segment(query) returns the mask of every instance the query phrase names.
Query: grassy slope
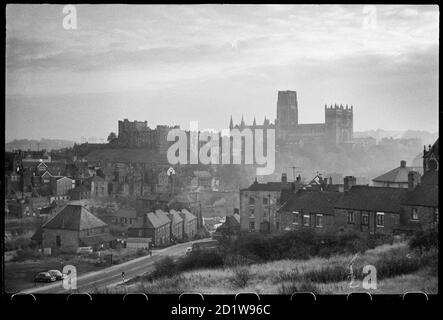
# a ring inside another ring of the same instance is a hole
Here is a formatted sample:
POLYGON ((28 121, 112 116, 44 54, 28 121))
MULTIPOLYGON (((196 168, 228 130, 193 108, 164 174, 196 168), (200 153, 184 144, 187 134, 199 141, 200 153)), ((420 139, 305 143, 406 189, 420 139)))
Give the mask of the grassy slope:
MULTIPOLYGON (((289 294, 298 288, 302 288, 300 291, 304 291, 301 283, 294 275, 294 271, 301 273, 320 269, 324 267, 343 266, 347 268, 353 256, 349 255, 332 257, 328 259, 315 257, 308 260, 283 260, 260 264, 256 264, 249 267, 250 276, 246 286, 240 287, 234 284, 235 273, 233 269, 226 268, 198 270, 186 272, 168 279, 161 279, 151 282, 139 282, 125 287, 117 287, 105 290, 110 293, 122 291, 156 293, 178 293, 188 291, 201 292, 207 294, 230 294, 242 291, 252 291, 261 294, 289 294)), ((430 293, 437 293, 437 277, 430 275, 426 268, 414 273, 378 280, 376 290, 372 290, 371 293, 396 294, 403 293, 407 291, 424 291, 430 293)), ((310 286, 319 293, 346 294, 353 292, 366 291, 362 288, 349 288, 349 281, 328 283, 311 283, 310 286)), ((385 245, 369 250, 355 260, 355 266, 361 266, 374 263, 377 259, 379 254, 390 250, 404 248, 405 243, 390 245, 385 245)))

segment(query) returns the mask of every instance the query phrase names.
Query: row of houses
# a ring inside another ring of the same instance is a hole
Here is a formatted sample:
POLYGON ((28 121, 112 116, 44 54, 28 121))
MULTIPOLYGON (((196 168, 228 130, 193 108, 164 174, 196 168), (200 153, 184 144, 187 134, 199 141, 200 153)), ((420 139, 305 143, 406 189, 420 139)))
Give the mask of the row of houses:
POLYGON ((194 239, 197 234, 197 217, 186 209, 178 211, 172 209, 169 211, 165 211, 158 209, 153 212, 149 212, 137 218, 135 223, 128 230, 127 247, 142 247, 149 246, 150 243, 155 246, 166 246, 173 243, 194 239))
POLYGON ((369 234, 381 234, 406 233, 438 227, 438 139, 435 144, 424 150, 422 174, 411 168, 406 167, 406 163, 402 161, 400 167, 374 179, 374 186, 364 185, 357 185, 355 177, 349 176, 345 177, 342 185, 333 185, 326 179, 319 177, 314 178, 309 184, 303 185, 299 178, 290 184, 283 174, 281 182, 260 183, 256 181, 249 187, 240 191, 240 228, 244 231, 280 232, 296 230, 304 228, 311 228, 321 232, 329 231, 334 232, 342 232, 351 230, 369 234))

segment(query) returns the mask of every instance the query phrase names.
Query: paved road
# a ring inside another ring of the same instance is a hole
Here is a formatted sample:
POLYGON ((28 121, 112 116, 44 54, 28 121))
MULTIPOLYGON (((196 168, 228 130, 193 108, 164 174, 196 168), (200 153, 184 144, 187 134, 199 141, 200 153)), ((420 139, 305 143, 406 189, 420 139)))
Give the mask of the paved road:
MULTIPOLYGON (((87 292, 92 293, 99 288, 118 285, 122 283, 122 272, 125 272, 125 279, 127 280, 144 274, 152 269, 155 262, 166 256, 176 257, 184 255, 187 247, 192 246, 192 243, 203 241, 207 241, 208 239, 199 240, 178 244, 167 248, 154 251, 152 256, 146 256, 131 260, 121 264, 113 266, 97 271, 78 276, 77 281, 77 291, 82 293, 87 292)), ((20 291, 23 293, 72 293, 63 288, 62 281, 54 283, 40 286, 20 291)))

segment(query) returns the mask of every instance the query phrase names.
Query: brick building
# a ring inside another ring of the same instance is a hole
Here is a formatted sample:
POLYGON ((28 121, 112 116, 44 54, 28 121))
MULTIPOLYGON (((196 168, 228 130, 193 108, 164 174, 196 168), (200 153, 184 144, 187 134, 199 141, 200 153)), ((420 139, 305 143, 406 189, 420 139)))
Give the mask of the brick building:
POLYGON ((299 230, 305 228, 312 228, 318 231, 332 231, 336 230, 334 207, 338 200, 342 197, 343 193, 339 192, 323 191, 299 190, 289 198, 287 202, 278 210, 277 223, 277 229, 280 231, 290 231, 299 230))
POLYGON ((108 225, 88 211, 83 205, 75 205, 69 204, 51 219, 42 226, 42 246, 45 248, 51 248, 55 250, 70 252, 76 251, 79 247, 92 246, 95 250, 104 247, 108 247, 114 239, 109 233, 109 229, 108 225))
POLYGON ((170 234, 173 241, 179 241, 183 239, 184 220, 183 219, 178 211, 171 209, 168 214, 167 212, 168 217, 171 221, 171 230, 170 234))
POLYGON ((191 240, 196 236, 197 232, 197 217, 190 212, 186 209, 182 209, 179 213, 183 220, 183 238, 186 240, 191 240))
POLYGON ((276 212, 280 203, 281 194, 283 190, 291 188, 291 184, 287 182, 286 174, 283 174, 281 182, 258 183, 257 180, 247 188, 240 190, 240 223, 242 231, 255 231, 272 232, 277 230, 276 212))

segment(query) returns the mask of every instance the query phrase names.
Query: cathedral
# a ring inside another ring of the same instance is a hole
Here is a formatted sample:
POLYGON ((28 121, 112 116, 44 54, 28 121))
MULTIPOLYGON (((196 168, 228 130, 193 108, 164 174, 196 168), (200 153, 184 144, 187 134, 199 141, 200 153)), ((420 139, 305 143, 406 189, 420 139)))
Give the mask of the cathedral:
POLYGON ((262 125, 256 123, 255 117, 252 125, 246 125, 242 117, 241 123, 235 126, 231 117, 229 129, 241 129, 248 128, 252 130, 257 129, 275 129, 276 145, 282 147, 294 144, 317 143, 326 143, 335 145, 352 142, 353 134, 353 106, 334 105, 324 106, 325 110, 325 122, 310 124, 299 123, 298 114, 297 91, 279 91, 277 102, 277 117, 274 123, 265 118, 262 125))

